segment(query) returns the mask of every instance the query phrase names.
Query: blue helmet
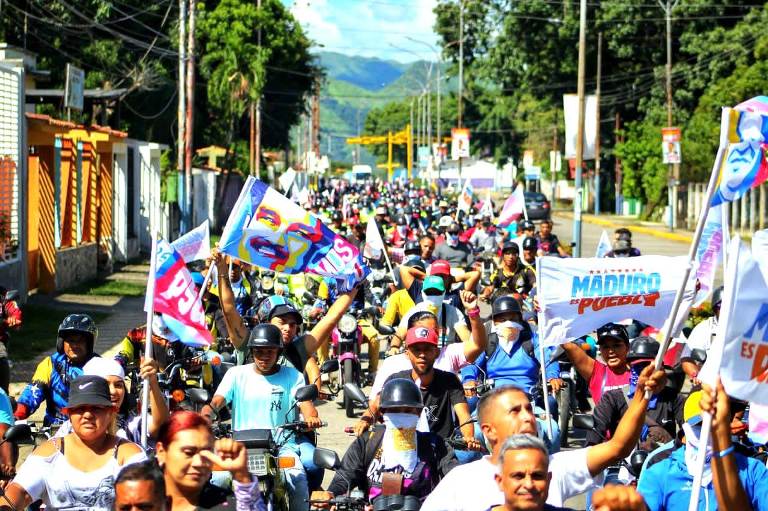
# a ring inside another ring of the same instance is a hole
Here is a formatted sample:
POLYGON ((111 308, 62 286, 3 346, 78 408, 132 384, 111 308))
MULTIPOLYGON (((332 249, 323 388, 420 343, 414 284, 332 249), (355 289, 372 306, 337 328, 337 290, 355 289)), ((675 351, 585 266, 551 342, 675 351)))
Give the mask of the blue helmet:
POLYGON ((277 295, 273 295, 263 300, 259 305, 258 318, 260 322, 265 323, 269 322, 273 318, 279 316, 294 315, 300 325, 304 321, 300 313, 293 303, 285 297, 277 295))

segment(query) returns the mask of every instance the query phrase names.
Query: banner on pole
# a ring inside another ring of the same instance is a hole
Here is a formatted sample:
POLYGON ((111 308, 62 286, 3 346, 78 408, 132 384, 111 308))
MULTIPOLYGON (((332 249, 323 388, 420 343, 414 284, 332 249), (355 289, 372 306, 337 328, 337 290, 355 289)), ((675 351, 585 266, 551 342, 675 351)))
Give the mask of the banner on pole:
POLYGON ((458 200, 458 205, 457 207, 458 211, 464 211, 468 214, 471 210, 473 198, 473 189, 470 178, 466 178, 465 182, 458 200))
POLYGON ((452 137, 451 150, 451 155, 452 159, 456 160, 460 158, 465 158, 470 156, 470 130, 465 128, 452 128, 451 133, 452 137))
MULTIPOLYGON (((565 130, 565 159, 574 159, 576 156, 576 143, 578 130, 579 110, 578 96, 575 94, 563 94, 565 130)), ((597 100, 595 95, 586 95, 585 100, 584 133, 583 146, 583 160, 593 160, 595 157, 595 144, 597 129, 597 100)))
POLYGON ((703 304, 713 292, 716 271, 722 259, 723 237, 722 207, 718 205, 710 208, 696 254, 696 261, 698 265, 696 276, 699 284, 699 288, 692 306, 697 307, 703 304))
POLYGON ((607 231, 604 228, 596 248, 595 258, 601 258, 605 257, 608 253, 612 251, 612 245, 607 231))
POLYGON ((193 346, 210 346, 212 337, 206 326, 204 308, 198 297, 198 292, 182 257, 167 241, 161 239, 157 241, 155 271, 149 278, 154 280, 153 312, 162 314, 166 326, 185 344, 193 346))
POLYGON ((367 223, 366 230, 366 240, 363 251, 365 257, 369 259, 377 260, 382 257, 385 246, 380 233, 378 229, 375 217, 370 217, 367 223))
POLYGON ((350 290, 363 280, 371 271, 363 262, 360 251, 343 237, 334 233, 316 217, 261 181, 249 176, 227 222, 220 241, 221 252, 262 268, 289 274, 308 272, 335 278, 342 292, 350 290))
POLYGON ((499 216, 498 223, 499 227, 506 227, 513 221, 519 218, 524 213, 525 205, 525 199, 522 185, 518 185, 510 196, 506 200, 499 216))
POLYGON ((594 331, 603 324, 632 318, 658 328, 663 326, 669 314, 687 264, 687 257, 642 256, 630 258, 581 258, 565 259, 549 257, 540 258, 540 270, 538 276, 538 296, 541 313, 540 335, 544 345, 558 345, 594 331))
POLYGON ((180 237, 170 244, 182 257, 186 263, 194 261, 207 259, 211 255, 210 248, 210 236, 209 221, 207 220, 199 226, 180 237))

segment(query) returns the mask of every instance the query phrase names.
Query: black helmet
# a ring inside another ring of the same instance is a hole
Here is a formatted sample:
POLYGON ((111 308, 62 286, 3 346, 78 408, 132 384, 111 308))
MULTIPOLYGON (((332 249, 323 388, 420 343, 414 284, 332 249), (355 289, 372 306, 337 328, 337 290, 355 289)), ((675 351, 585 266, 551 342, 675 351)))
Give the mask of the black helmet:
POLYGON ((492 318, 495 319, 500 315, 512 312, 522 316, 522 310, 519 301, 512 296, 508 295, 502 296, 495 299, 492 304, 492 318))
POLYGON ((630 343, 630 348, 626 358, 629 361, 639 359, 655 359, 659 350, 659 343, 654 339, 647 336, 639 336, 630 343))
POLYGON ((537 250, 538 248, 538 243, 536 238, 532 237, 525 237, 522 243, 522 246, 523 250, 537 250))
POLYGON ((421 392, 419 388, 411 379, 405 378, 395 378, 386 382, 381 391, 379 408, 382 409, 398 407, 404 407, 423 408, 423 404, 421 392))
POLYGON ((407 241, 404 246, 404 255, 420 255, 420 246, 418 241, 407 241))
POLYGON ((609 338, 615 338, 629 344, 629 337, 626 329, 623 325, 612 323, 608 323, 597 329, 597 343, 599 344, 609 338))
POLYGON ((251 331, 247 344, 248 348, 266 347, 269 348, 278 348, 282 349, 282 335, 279 328, 269 323, 263 323, 255 326, 251 331))
POLYGON ((524 220, 521 224, 521 229, 524 230, 535 230, 535 225, 532 221, 526 220, 524 220))
POLYGON ((401 214, 396 217, 396 224, 399 225, 407 225, 408 222, 406 216, 401 214))
POLYGON ((506 253, 507 252, 512 252, 516 255, 519 255, 519 247, 517 243, 513 241, 506 241, 502 246, 502 254, 506 253))
POLYGON ((332 221, 339 221, 343 220, 343 216, 341 212, 339 211, 335 211, 332 215, 332 221))
POLYGON ((76 333, 84 335, 88 338, 88 348, 89 352, 93 352, 93 348, 98 336, 98 329, 93 319, 86 314, 70 314, 63 320, 58 329, 57 350, 59 353, 63 353, 63 344, 64 338, 67 334, 76 333))

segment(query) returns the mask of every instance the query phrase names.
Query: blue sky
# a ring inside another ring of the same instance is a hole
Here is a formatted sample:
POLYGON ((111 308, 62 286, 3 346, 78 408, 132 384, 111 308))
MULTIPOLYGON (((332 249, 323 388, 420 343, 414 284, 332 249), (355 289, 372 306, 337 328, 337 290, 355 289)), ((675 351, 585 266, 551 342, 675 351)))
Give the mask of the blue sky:
POLYGON ((407 37, 411 37, 435 46, 438 40, 432 29, 435 17, 432 11, 438 0, 280 0, 290 9, 313 40, 324 45, 324 50, 353 55, 373 56, 405 62, 409 62, 419 59, 435 60, 435 54, 426 45, 410 42, 407 37), (393 47, 393 45, 411 50, 410 52, 393 47))

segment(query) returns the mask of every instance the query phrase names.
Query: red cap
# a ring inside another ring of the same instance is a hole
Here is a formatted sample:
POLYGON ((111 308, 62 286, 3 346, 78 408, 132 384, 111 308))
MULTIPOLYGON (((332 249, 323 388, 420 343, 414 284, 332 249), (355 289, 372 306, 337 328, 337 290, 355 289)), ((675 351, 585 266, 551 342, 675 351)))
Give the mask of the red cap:
POLYGON ((436 332, 432 329, 418 326, 409 329, 406 334, 406 346, 410 346, 414 344, 423 343, 431 344, 437 347, 438 343, 438 337, 436 332))
POLYGON ((450 275, 451 273, 450 263, 445 260, 436 260, 431 264, 429 272, 430 275, 450 275))

